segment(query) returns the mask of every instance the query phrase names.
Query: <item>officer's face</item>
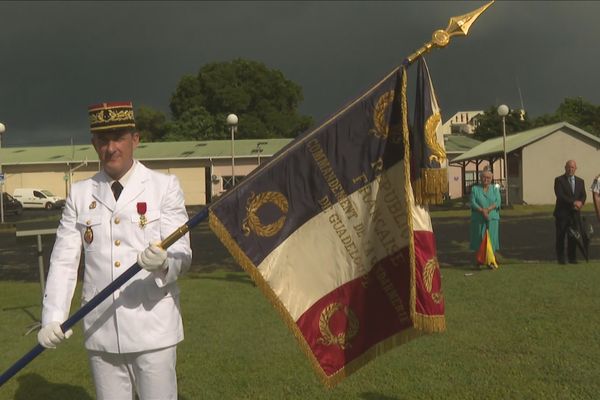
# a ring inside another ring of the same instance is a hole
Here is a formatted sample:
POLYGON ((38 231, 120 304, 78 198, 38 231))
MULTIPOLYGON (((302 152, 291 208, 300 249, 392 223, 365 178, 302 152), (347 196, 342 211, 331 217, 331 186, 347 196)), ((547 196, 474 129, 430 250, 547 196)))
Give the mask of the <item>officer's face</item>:
POLYGON ((131 168, 133 161, 133 152, 139 143, 139 135, 137 132, 133 133, 129 132, 109 132, 107 133, 93 134, 92 138, 92 142, 102 164, 103 168, 108 175, 114 179, 119 179, 131 168))

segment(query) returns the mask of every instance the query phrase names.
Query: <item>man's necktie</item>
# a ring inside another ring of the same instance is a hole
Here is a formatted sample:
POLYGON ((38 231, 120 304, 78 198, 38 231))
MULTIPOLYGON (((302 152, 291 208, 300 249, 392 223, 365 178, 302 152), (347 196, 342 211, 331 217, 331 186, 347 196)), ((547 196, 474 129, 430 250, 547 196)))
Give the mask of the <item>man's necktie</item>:
POLYGON ((123 189, 123 187, 120 183, 119 181, 115 181, 111 186, 112 191, 116 201, 117 200, 118 200, 121 193, 123 189))
POLYGON ((575 191, 575 184, 574 177, 572 176, 570 177, 569 178, 570 184, 572 191, 573 195, 575 191))

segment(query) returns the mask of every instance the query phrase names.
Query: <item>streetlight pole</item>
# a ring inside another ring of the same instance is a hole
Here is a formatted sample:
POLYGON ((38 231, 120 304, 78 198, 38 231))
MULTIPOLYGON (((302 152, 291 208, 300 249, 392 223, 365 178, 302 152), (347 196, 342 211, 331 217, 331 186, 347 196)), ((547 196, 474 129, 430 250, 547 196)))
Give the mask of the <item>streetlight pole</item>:
MULTIPOLYGON (((4 189, 3 191, 4 185, 4 177, 2 174, 2 160, 0 157, 0 175, 2 175, 0 178, 0 220, 3 225, 4 223, 4 208, 3 199, 4 189)), ((4 133, 6 129, 4 124, 0 122, 0 148, 1 150, 2 142, 2 136, 4 133)))
POLYGON ((237 128, 238 121, 238 117, 234 114, 230 114, 227 116, 226 123, 230 127, 231 139, 231 151, 232 183, 232 189, 235 185, 235 160, 234 162, 235 155, 234 148, 235 132, 237 128))
POLYGON ((509 206, 509 195, 508 172, 507 158, 506 145, 506 136, 505 117, 509 114, 510 108, 506 105, 503 104, 498 107, 497 111, 499 116, 501 116, 502 120, 503 144, 504 160, 503 162, 504 166, 503 171, 504 169, 505 185, 505 206, 509 206))

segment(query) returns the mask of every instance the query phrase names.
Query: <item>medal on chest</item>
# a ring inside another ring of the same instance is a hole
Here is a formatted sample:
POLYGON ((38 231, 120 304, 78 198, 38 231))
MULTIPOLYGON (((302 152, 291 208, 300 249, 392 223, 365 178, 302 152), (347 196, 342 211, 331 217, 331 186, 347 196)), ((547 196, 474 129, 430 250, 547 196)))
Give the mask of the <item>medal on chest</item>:
POLYGON ((137 211, 140 217, 139 220, 139 224, 140 228, 144 228, 147 223, 147 220, 145 215, 147 210, 147 206, 145 202, 138 202, 137 205, 137 211))

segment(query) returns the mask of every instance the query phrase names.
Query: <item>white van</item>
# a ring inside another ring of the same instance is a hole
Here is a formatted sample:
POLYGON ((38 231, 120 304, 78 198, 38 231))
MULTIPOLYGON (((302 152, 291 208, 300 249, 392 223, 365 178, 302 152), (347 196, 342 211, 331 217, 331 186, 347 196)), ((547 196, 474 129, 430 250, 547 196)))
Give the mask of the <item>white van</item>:
POLYGON ((58 196, 56 196, 47 190, 34 188, 16 188, 13 193, 13 197, 21 203, 24 208, 44 208, 48 210, 55 208, 62 208, 65 204, 65 199, 58 196))

